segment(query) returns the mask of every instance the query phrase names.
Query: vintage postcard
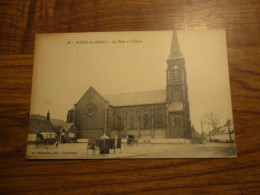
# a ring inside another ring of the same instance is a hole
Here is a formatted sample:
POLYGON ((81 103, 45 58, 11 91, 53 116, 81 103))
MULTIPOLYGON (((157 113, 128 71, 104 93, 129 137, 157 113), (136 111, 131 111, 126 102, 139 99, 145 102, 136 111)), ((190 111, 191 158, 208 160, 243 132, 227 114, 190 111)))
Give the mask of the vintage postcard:
POLYGON ((204 31, 154 31, 79 33, 41 34, 36 35, 31 102, 26 159, 101 159, 124 158, 218 158, 235 157, 236 153, 228 68, 225 30, 206 30, 204 31))

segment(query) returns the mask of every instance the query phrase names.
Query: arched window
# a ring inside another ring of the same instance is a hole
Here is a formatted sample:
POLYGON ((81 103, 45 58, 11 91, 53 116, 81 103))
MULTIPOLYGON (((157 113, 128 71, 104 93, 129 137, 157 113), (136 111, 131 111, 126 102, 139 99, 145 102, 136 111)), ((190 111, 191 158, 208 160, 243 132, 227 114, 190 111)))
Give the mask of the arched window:
POLYGON ((117 116, 117 129, 122 129, 122 125, 121 116, 117 116))
POLYGON ((134 127, 134 115, 132 113, 130 116, 130 129, 133 129, 134 127))
POLYGON ((162 127, 163 125, 163 121, 162 112, 158 112, 157 117, 157 127, 162 127))
POLYGON ((180 68, 176 65, 175 64, 172 68, 171 73, 172 79, 172 83, 175 84, 180 84, 181 83, 181 79, 180 68))
POLYGON ((143 117, 143 127, 146 128, 148 127, 148 114, 144 114, 143 117))

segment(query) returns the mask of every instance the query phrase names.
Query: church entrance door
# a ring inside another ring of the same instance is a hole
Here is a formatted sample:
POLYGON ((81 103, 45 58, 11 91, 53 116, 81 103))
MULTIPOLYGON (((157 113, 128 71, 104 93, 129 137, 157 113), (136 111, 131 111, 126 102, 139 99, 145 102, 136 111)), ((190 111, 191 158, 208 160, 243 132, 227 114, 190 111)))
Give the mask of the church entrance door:
POLYGON ((179 114, 175 114, 175 113, 173 114, 169 114, 169 138, 182 138, 184 137, 183 132, 184 134, 184 129, 183 124, 181 120, 183 119, 179 114))

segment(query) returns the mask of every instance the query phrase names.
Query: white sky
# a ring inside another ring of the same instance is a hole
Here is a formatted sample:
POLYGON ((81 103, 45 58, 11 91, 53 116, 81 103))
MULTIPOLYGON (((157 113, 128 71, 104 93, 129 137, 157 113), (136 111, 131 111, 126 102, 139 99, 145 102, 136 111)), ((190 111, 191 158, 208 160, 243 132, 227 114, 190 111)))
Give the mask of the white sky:
MULTIPOLYGON (((99 33, 39 34, 36 39, 31 108, 31 114, 37 114, 46 115, 47 111, 50 110, 51 118, 61 119, 65 120, 67 113, 91 85, 101 94, 114 94, 128 92, 156 90, 166 88, 166 74, 167 62, 170 52, 172 31, 155 31, 153 32, 121 32, 99 33), (98 44, 75 44, 75 41, 86 41, 106 40, 108 43, 98 44), (118 40, 141 40, 143 43, 118 43, 118 40), (117 43, 111 43, 114 39, 117 43), (70 40, 72 44, 67 44, 70 40)), ((186 62, 187 77, 189 93, 191 120, 198 132, 201 132, 200 121, 205 113, 210 112, 214 112, 220 115, 223 124, 227 119, 232 119, 231 101, 227 60, 227 56, 225 32, 220 30, 211 30, 209 31, 178 31, 178 36, 181 50, 186 62)))

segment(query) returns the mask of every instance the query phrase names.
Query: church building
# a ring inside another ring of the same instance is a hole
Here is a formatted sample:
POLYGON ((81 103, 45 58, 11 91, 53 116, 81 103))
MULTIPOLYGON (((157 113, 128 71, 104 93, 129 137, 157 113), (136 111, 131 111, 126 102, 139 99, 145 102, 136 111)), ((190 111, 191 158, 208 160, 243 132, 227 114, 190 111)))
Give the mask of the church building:
POLYGON ((119 137, 123 138, 130 134, 134 135, 140 138, 147 139, 169 138, 178 139, 191 139, 191 128, 190 113, 188 95, 188 89, 186 75, 185 60, 181 52, 176 31, 173 32, 170 54, 167 61, 166 78, 167 82, 166 89, 122 94, 115 95, 103 96, 92 87, 90 87, 74 106, 74 108, 68 111, 67 118, 67 123, 73 123, 78 131, 78 138, 98 138, 104 135, 111 137, 119 137))

